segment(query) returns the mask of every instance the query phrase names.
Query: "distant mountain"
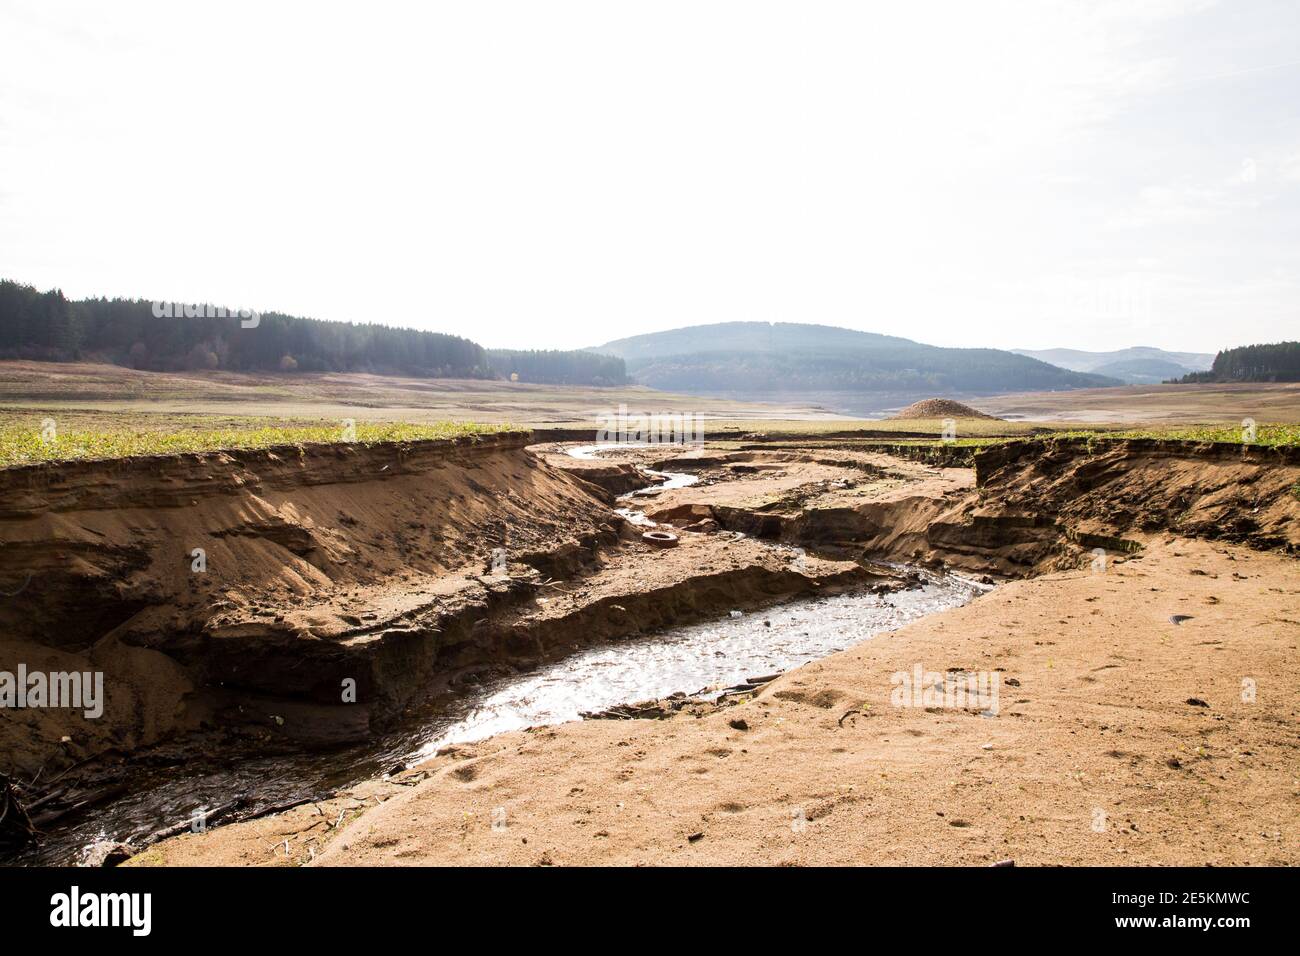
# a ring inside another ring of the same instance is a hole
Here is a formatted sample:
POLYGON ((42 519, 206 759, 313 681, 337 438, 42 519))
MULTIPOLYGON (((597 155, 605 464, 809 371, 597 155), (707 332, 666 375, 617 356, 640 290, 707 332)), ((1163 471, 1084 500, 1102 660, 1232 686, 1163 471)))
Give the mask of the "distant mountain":
POLYGON ((1280 342, 1282 343, 1253 345, 1221 351, 1217 354, 1209 371, 1192 373, 1182 378, 1182 382, 1300 382, 1300 342, 1280 342))
POLYGON ((1178 378, 1188 373, 1188 367, 1175 362, 1159 359, 1144 359, 1137 358, 1105 363, 1090 370, 1095 374, 1103 374, 1131 384, 1155 384, 1178 378))
POLYGON ((927 396, 988 395, 1015 391, 1052 390, 1118 385, 1118 379, 1066 370, 1035 359, 996 349, 954 349, 925 345, 909 339, 820 325, 790 323, 730 322, 684 328, 616 340, 591 350, 624 358, 632 380, 654 388, 705 395, 740 398, 800 394, 853 413, 874 413, 927 396))
POLYGON ((1010 350, 1017 354, 1037 359, 1069 370, 1106 375, 1130 384, 1153 384, 1211 368, 1215 356, 1207 353, 1172 352, 1152 347, 1132 347, 1116 351, 1098 352, 1068 349, 1028 350, 1010 350))
POLYGON ((800 350, 875 349, 905 348, 918 345, 909 339, 816 324, 752 322, 737 321, 693 326, 619 339, 592 350, 621 356, 631 364, 648 359, 708 352, 759 352, 792 349, 800 350))

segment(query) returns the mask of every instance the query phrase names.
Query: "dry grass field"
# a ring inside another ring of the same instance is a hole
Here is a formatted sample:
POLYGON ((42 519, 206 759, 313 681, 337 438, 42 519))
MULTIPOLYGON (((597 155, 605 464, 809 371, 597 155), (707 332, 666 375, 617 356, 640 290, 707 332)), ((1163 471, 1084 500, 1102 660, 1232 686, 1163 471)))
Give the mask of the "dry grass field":
POLYGON ((0 361, 0 406, 8 416, 46 411, 70 414, 105 412, 135 415, 191 415, 288 420, 431 422, 450 420, 473 422, 507 422, 530 426, 596 425, 598 417, 626 405, 631 412, 705 415, 711 418, 805 420, 833 417, 831 413, 812 405, 768 405, 680 395, 634 386, 610 388, 542 385, 499 381, 402 378, 363 374, 317 374, 261 375, 221 372, 158 373, 97 364, 0 361))
MULTIPOLYGON (((73 458, 91 458, 341 440, 350 423, 359 442, 440 437, 503 426, 596 428, 623 405, 630 414, 698 415, 710 440, 757 435, 831 436, 844 433, 908 440, 938 439, 944 423, 938 419, 868 420, 837 415, 814 405, 762 404, 673 394, 640 387, 605 388, 554 386, 495 381, 407 379, 361 374, 249 375, 223 372, 153 373, 94 363, 0 362, 0 466, 73 458)), ((1135 387, 1004 396, 975 401, 981 410, 1010 419, 963 418, 956 421, 958 444, 976 444, 1046 433, 1103 433, 1115 436, 1159 436, 1197 440, 1239 441, 1244 418, 1256 421, 1261 444, 1295 444, 1300 438, 1300 385, 1263 385, 1135 387)))

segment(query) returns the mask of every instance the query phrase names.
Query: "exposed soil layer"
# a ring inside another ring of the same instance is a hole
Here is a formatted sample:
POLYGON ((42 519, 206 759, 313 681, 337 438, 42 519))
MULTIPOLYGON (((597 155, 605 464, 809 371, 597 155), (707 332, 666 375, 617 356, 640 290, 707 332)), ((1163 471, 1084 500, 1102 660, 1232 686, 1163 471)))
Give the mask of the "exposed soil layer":
POLYGON ((30 581, 0 604, 0 633, 6 634, 3 662, 46 660, 60 669, 104 670, 108 701, 103 719, 89 722, 55 710, 8 711, 3 726, 15 770, 79 760, 107 747, 130 750, 182 729, 230 723, 260 725, 262 732, 334 739, 355 736, 394 714, 431 674, 441 655, 468 641, 474 620, 496 605, 528 597, 531 582, 589 561, 602 542, 616 542, 621 524, 585 486, 524 452, 527 434, 478 440, 379 446, 340 445, 0 470, 0 579, 30 581), (484 582, 494 548, 505 548, 521 572, 510 587, 484 582), (344 680, 356 681, 356 706, 340 707, 344 680))
POLYGON ((1243 543, 1255 548, 1300 552, 1300 449, 1218 444, 1191 445, 1181 442, 1137 439, 1133 440, 1038 440, 991 446, 980 451, 975 462, 981 501, 970 506, 971 517, 992 514, 1042 517, 1056 514, 1056 523, 1085 547, 1107 544, 1089 539, 1138 532, 1168 531, 1184 535, 1243 543))
MULTIPOLYGON (((1300 457, 1294 450, 1137 440, 1071 441, 1043 440, 989 446, 974 452, 974 469, 944 467, 852 447, 788 450, 700 453, 692 457, 703 478, 697 485, 660 494, 650 516, 672 521, 679 514, 778 541, 821 549, 841 557, 853 554, 1015 577, 1088 564, 1097 548, 1113 554, 1130 554, 1140 546, 1134 536, 1163 531, 1228 541, 1295 554, 1300 548, 1300 457)), ((672 468, 690 467, 674 458, 672 468)))
MULTIPOLYGON (((442 814, 465 821, 466 799, 511 802, 529 774, 546 776, 527 812, 539 827, 574 801, 582 778, 640 781, 641 823, 605 826, 594 851, 556 831, 552 862, 676 860, 675 827, 692 816, 739 821, 745 807, 790 808, 780 793, 821 794, 804 808, 807 828, 844 802, 829 788, 834 768, 888 766, 905 779, 962 758, 962 734, 922 748, 929 723, 837 750, 818 742, 830 710, 852 724, 879 717, 880 668, 907 669, 870 649, 887 646, 931 670, 1030 667, 1047 703, 1018 746, 1057 757, 1084 753, 1058 737, 1073 728, 1089 746, 1108 730, 1088 721, 1135 690, 1125 683, 1090 710, 1069 694, 1058 656, 1037 650, 1068 642, 1080 682, 1112 657, 1132 661, 1136 681, 1171 666, 1187 682, 1227 686, 1217 666, 1271 678, 1294 666, 1295 553, 1300 543, 1300 462, 1294 452, 1150 442, 1022 442, 973 451, 974 469, 886 454, 852 442, 622 450, 590 462, 521 436, 399 446, 335 446, 0 471, 6 505, 0 517, 0 582, 43 570, 0 605, 0 663, 105 672, 109 704, 99 722, 63 711, 5 711, 0 736, 16 779, 75 765, 105 750, 131 755, 184 732, 195 747, 231 732, 268 749, 363 739, 470 674, 533 666, 582 646, 834 589, 905 587, 905 578, 879 562, 911 562, 1024 582, 781 678, 749 705, 773 716, 771 743, 758 765, 734 760, 696 768, 691 755, 719 720, 724 735, 747 734, 698 708, 620 737, 606 720, 492 739, 463 753, 515 755, 494 789, 447 790, 447 780, 478 781, 478 771, 440 756, 417 787, 376 783, 364 792, 419 802, 401 821, 428 811, 431 829, 416 838, 371 810, 357 826, 391 828, 360 856, 326 837, 312 846, 329 860, 388 861, 380 850, 399 846, 416 861, 444 859, 442 814), (1263 638, 1229 642, 1205 659, 1141 653, 1164 638, 1160 620, 1185 636, 1203 601, 1209 621, 1228 613, 1226 595, 1200 589, 1219 579, 1253 585, 1233 590, 1232 613, 1263 638), (615 496, 653 483, 647 471, 691 474, 696 483, 633 498, 650 520, 679 535, 676 548, 652 549, 613 506, 615 496), (706 810, 712 773, 744 764, 730 788, 762 767, 751 793, 720 801, 743 810, 706 810), (636 753, 674 784, 663 790, 626 762, 636 753), (1170 609, 1146 621, 1152 587, 1169 596, 1170 609), (801 746, 825 765, 815 772, 795 756, 801 746), (675 811, 663 796, 680 784, 686 801, 675 811), (825 669, 834 679, 807 692, 800 688, 825 669), (1183 537, 1232 542, 1231 553, 1183 537), (193 548, 203 548, 206 570, 194 571, 193 548), (351 680, 356 703, 339 693, 351 680)), ((150 860, 252 862, 240 834, 321 822, 300 808, 162 844, 150 860)), ((1284 715, 1262 707, 1243 711, 1227 742, 1281 760, 1281 738, 1256 741, 1255 715, 1284 715)), ((1152 712, 1128 720, 1144 730, 1140 766, 1186 727, 1152 712)), ((518 850, 464 841, 465 860, 539 862, 540 831, 518 850)), ((772 835, 745 825, 708 862, 738 861, 772 835)), ((1019 789, 1038 785, 1028 753, 1000 768, 1019 789)), ((945 713, 953 728, 1031 726, 1005 711, 995 722, 945 713)), ((903 789, 888 789, 894 829, 914 823, 903 789)), ((875 861, 841 834, 826 841, 859 854, 842 858, 826 848, 807 859, 875 861)), ((1246 818, 1270 826, 1278 805, 1244 796, 1246 818)), ((1296 707, 1281 691, 1269 706, 1296 707)), ((1055 848, 1059 859, 1094 860, 1055 848)), ((889 721, 933 718, 895 712, 889 721)))

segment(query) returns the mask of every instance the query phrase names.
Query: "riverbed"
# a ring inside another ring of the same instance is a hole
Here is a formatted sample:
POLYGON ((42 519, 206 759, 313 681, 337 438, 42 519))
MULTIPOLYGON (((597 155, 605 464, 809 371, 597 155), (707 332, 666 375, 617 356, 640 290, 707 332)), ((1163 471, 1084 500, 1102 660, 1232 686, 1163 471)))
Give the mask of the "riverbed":
MULTIPOLYGON (((436 700, 401 726, 365 744, 331 751, 239 759, 230 756, 192 759, 170 766, 143 766, 133 773, 128 793, 69 822, 18 858, 21 863, 65 864, 78 862, 92 844, 102 841, 138 841, 161 828, 187 820, 198 809, 220 807, 242 797, 246 812, 322 795, 424 760, 447 745, 477 741, 502 732, 581 719, 581 714, 680 692, 708 696, 753 676, 789 670, 934 613, 965 604, 988 587, 960 577, 903 567, 920 575, 921 586, 881 595, 863 591, 798 600, 761 610, 734 608, 723 618, 587 648, 528 672, 499 677, 436 700)), ((621 496, 619 513, 638 524, 651 524, 637 505, 661 489, 687 486, 698 479, 691 474, 662 472, 664 482, 621 496)), ((570 449, 574 457, 587 457, 629 446, 605 445, 570 449)), ((799 549, 773 544, 797 562, 799 549)))

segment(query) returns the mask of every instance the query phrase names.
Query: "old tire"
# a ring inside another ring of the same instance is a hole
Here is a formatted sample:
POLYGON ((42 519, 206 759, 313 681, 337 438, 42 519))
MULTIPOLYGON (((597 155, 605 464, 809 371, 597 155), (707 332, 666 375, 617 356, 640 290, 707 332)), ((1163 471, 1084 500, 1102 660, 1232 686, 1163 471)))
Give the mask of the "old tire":
POLYGON ((677 535, 663 531, 649 531, 642 534, 642 540, 653 547, 664 548, 675 547, 678 543, 678 539, 677 535))

